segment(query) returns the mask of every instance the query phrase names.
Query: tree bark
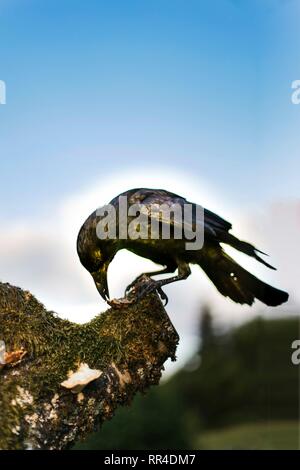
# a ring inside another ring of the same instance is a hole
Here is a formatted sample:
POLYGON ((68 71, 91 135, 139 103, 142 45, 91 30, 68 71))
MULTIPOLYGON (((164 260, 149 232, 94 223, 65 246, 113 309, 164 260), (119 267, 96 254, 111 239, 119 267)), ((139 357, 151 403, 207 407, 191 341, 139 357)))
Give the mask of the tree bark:
POLYGON ((154 293, 135 304, 116 309, 112 308, 98 315, 90 322, 82 325, 61 319, 54 313, 47 310, 31 293, 7 284, 0 283, 0 449, 68 449, 79 439, 98 428, 104 421, 110 419, 119 405, 129 404, 136 393, 142 392, 152 385, 159 383, 164 362, 169 358, 175 360, 176 348, 179 338, 158 296, 154 293))

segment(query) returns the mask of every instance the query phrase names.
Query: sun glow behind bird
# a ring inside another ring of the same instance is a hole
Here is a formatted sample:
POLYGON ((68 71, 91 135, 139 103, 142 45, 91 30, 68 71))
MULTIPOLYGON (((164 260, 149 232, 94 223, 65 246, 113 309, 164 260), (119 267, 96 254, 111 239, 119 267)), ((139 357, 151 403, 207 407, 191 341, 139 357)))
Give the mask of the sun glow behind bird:
MULTIPOLYGON (((126 173, 114 174, 106 176, 105 181, 101 181, 97 182, 89 189, 71 197, 64 202, 60 210, 64 233, 68 234, 69 244, 73 248, 80 228, 90 213, 99 207, 106 204, 114 197, 120 193, 128 189, 136 187, 163 188, 177 193, 184 196, 190 200, 202 201, 205 200, 205 204, 217 207, 217 197, 214 204, 212 195, 214 191, 199 181, 193 180, 189 174, 185 175, 171 171, 167 168, 161 168, 159 174, 153 175, 151 168, 142 168, 139 172, 135 167, 126 173)), ((143 259, 129 252, 122 251, 117 255, 110 268, 109 273, 109 284, 112 297, 122 297, 127 284, 131 282, 134 277, 144 271, 155 269, 155 265, 151 261, 143 259)))
MULTIPOLYGON (((65 303, 53 307, 70 320, 81 322, 90 319, 97 312, 105 310, 107 306, 98 293, 88 273, 81 267, 75 251, 75 244, 78 232, 84 221, 97 207, 107 204, 113 197, 130 188, 138 187, 163 188, 177 193, 192 201, 197 201, 225 212, 218 203, 218 196, 212 189, 200 181, 193 178, 188 174, 177 173, 167 168, 161 168, 159 174, 153 174, 153 169, 144 167, 139 170, 134 168, 125 173, 106 175, 105 180, 96 181, 92 186, 67 199, 60 207, 61 233, 65 234, 65 241, 68 246, 68 255, 69 263, 78 274, 81 284, 77 289, 85 289, 89 296, 90 300, 75 304, 65 303)), ((198 339, 195 330, 200 308, 202 293, 200 297, 196 294, 199 290, 200 280, 198 275, 187 280, 185 285, 169 287, 170 295, 170 301, 167 309, 182 339, 179 346, 180 363, 185 362, 197 344, 198 339), (187 293, 191 294, 186 301, 187 293)), ((156 269, 158 265, 122 249, 116 256, 112 263, 108 272, 108 280, 111 298, 123 297, 125 288, 136 276, 143 272, 156 269)), ((170 364, 166 370, 170 371, 175 366, 170 364)))

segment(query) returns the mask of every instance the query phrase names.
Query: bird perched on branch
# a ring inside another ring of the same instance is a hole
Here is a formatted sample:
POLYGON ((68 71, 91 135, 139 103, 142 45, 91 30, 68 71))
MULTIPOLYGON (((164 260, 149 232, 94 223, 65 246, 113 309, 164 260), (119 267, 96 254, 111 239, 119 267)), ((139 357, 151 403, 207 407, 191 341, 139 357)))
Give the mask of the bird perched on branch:
POLYGON ((163 286, 187 278, 190 274, 190 264, 197 264, 202 268, 221 294, 237 303, 252 305, 256 298, 269 306, 276 306, 288 301, 288 294, 263 282, 243 268, 223 250, 221 243, 228 245, 273 269, 259 254, 264 254, 249 243, 240 240, 230 233, 232 225, 216 214, 175 194, 161 189, 148 189, 143 188, 129 190, 113 199, 110 204, 92 213, 84 223, 78 235, 77 250, 81 263, 90 272, 101 296, 109 303, 109 294, 107 282, 107 270, 116 253, 123 248, 148 259, 164 267, 159 271, 145 273, 141 275, 126 288, 128 301, 133 302, 154 290, 158 291, 162 298, 167 301, 167 296, 162 290, 163 286), (166 279, 153 280, 152 276, 159 274, 174 273, 178 269, 178 273, 166 279), (190 243, 192 234, 199 234, 200 244, 194 246, 190 243), (184 215, 186 206, 191 209, 188 220, 180 219, 180 215, 184 215))

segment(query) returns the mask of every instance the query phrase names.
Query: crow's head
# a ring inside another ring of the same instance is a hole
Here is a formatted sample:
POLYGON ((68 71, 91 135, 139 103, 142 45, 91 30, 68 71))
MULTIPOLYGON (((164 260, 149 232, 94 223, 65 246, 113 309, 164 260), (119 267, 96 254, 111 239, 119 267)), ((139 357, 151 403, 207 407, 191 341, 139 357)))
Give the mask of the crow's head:
POLYGON ((88 220, 84 225, 79 233, 77 243, 77 250, 81 263, 89 272, 93 278, 97 289, 100 294, 106 302, 109 298, 109 293, 107 281, 107 273, 108 267, 116 252, 115 246, 107 240, 99 240, 95 235, 95 231, 89 224, 88 220))

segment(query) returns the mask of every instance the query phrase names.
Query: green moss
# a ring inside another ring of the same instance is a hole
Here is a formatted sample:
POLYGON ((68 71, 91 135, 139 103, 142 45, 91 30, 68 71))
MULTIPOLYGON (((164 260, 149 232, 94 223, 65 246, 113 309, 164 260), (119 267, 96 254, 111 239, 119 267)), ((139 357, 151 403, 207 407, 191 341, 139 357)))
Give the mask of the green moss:
MULTIPOLYGON (((11 397, 18 395, 18 386, 29 392, 35 405, 47 397, 53 396, 56 392, 71 394, 60 387, 60 383, 66 379, 70 370, 76 371, 80 362, 86 362, 90 367, 102 370, 114 362, 120 371, 125 368, 134 374, 139 365, 151 361, 161 339, 163 322, 169 321, 156 295, 151 295, 151 314, 149 314, 149 298, 138 303, 121 309, 110 309, 94 318, 91 322, 83 325, 75 324, 59 318, 53 313, 48 311, 30 294, 8 285, 0 284, 0 339, 5 341, 7 351, 14 351, 23 348, 27 353, 21 363, 15 366, 7 365, 0 372, 0 417, 3 428, 0 437, 0 448, 17 448, 21 435, 12 436, 11 429, 20 426, 24 415, 30 412, 31 403, 24 403, 20 406, 11 406, 11 397)), ((178 338, 174 336, 164 340, 167 352, 158 353, 158 359, 163 363, 170 353, 174 355, 178 338)), ((154 384, 160 378, 158 376, 151 379, 154 384)), ((132 394, 138 385, 138 379, 132 389, 132 394)))

